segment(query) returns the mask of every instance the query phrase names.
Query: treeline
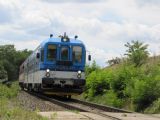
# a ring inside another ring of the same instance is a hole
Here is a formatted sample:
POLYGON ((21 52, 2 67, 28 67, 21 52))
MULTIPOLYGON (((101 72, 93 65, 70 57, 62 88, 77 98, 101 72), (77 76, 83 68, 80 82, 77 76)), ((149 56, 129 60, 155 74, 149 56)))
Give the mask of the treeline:
POLYGON ((108 61, 110 66, 106 68, 101 69, 97 64, 96 66, 95 60, 91 66, 86 65, 87 80, 86 89, 84 95, 83 93, 83 98, 90 101, 102 104, 110 105, 116 107, 132 110, 140 112, 153 113, 160 113, 160 58, 157 56, 153 57, 149 57, 148 46, 138 41, 133 41, 130 43, 124 44, 127 49, 125 54, 124 55, 123 59, 113 59, 113 61, 119 60, 116 62, 108 61))
POLYGON ((16 50, 14 46, 15 45, 0 45, 0 80, 5 79, 10 80, 8 81, 17 80, 18 78, 19 67, 26 58, 30 55, 32 51, 26 49, 24 50, 16 50))

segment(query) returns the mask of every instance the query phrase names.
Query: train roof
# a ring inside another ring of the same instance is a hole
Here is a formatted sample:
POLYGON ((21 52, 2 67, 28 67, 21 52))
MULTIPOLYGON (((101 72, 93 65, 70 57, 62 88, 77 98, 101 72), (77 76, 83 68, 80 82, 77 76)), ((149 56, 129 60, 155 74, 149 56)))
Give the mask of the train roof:
MULTIPOLYGON (((62 42, 61 37, 53 38, 55 37, 51 37, 47 39, 42 42, 32 53, 21 65, 20 67, 22 67, 24 63, 28 60, 39 47, 44 47, 45 45, 46 44, 50 42, 57 43, 64 43, 66 42, 62 42)), ((69 43, 68 44, 70 43, 73 44, 82 44, 85 48, 85 46, 81 40, 73 38, 69 38, 69 41, 65 43, 69 43)))
MULTIPOLYGON (((45 44, 49 42, 53 42, 53 43, 62 43, 60 36, 59 38, 54 38, 52 37, 52 38, 49 38, 45 40, 40 45, 41 47, 44 47, 45 44)), ((67 42, 66 43, 68 43, 68 44, 71 43, 71 44, 82 44, 84 45, 82 41, 74 38, 69 38, 69 41, 67 42)), ((64 42, 65 43, 65 42, 64 42)))

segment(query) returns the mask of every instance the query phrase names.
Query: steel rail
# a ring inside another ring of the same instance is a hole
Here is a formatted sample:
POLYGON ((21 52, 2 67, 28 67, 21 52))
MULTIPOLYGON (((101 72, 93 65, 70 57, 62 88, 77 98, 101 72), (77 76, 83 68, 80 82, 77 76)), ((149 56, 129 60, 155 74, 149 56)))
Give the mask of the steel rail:
POLYGON ((80 100, 78 99, 71 99, 71 101, 85 105, 98 109, 109 112, 115 112, 128 113, 134 113, 131 111, 126 110, 113 107, 99 104, 94 103, 80 100))
POLYGON ((37 97, 48 101, 61 106, 67 109, 72 110, 77 110, 83 112, 88 112, 99 115, 103 117, 105 117, 115 120, 123 120, 121 119, 116 117, 103 113, 104 112, 120 112, 127 113, 131 113, 131 112, 119 109, 118 109, 111 107, 107 106, 107 107, 105 106, 92 103, 82 101, 74 99, 71 99, 71 102, 81 104, 87 106, 85 107, 90 107, 94 109, 100 110, 102 112, 98 112, 93 110, 94 111, 90 110, 86 110, 85 108, 81 108, 70 104, 67 103, 69 102, 65 102, 61 100, 53 98, 51 98, 45 95, 33 92, 30 92, 28 93, 37 97))

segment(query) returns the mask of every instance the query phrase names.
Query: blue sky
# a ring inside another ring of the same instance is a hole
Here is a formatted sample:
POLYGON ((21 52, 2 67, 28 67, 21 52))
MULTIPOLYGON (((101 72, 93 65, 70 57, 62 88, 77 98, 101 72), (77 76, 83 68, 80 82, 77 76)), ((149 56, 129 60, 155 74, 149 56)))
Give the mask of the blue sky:
POLYGON ((99 65, 104 66, 106 61, 115 57, 122 57, 124 54, 126 49, 123 45, 127 42, 129 42, 132 40, 139 40, 149 45, 149 51, 151 55, 157 54, 156 55, 160 54, 160 0, 0 0, 0 45, 5 44, 15 44, 16 48, 21 50, 26 48, 33 50, 38 46, 40 42, 49 37, 49 34, 52 33, 56 36, 65 32, 71 37, 78 35, 80 39, 84 42, 88 50, 92 54, 92 58, 96 60, 99 65))

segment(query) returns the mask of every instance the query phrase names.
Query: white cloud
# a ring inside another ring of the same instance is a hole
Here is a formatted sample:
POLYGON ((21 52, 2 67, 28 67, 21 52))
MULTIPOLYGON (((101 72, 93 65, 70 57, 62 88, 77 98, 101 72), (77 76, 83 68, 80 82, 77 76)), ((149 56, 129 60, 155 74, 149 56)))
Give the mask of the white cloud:
POLYGON ((47 38, 51 32, 56 36, 65 32, 71 36, 78 35, 81 40, 86 44, 87 48, 92 54, 94 59, 96 59, 99 64, 102 65, 108 60, 114 57, 123 55, 125 53, 125 49, 124 44, 132 40, 140 40, 150 45, 149 52, 158 54, 160 51, 160 46, 159 42, 160 38, 160 4, 153 0, 150 4, 150 2, 140 2, 137 0, 111 0, 103 1, 99 2, 95 0, 91 3, 82 0, 74 2, 72 0, 68 2, 62 1, 57 4, 57 1, 44 2, 41 0, 18 0, 9 2, 9 0, 4 0, 6 1, 0 2, 1 9, 4 9, 0 13, 6 14, 2 20, 6 19, 7 23, 4 24, 0 23, 0 44, 9 43, 14 43, 18 49, 28 48, 34 50, 42 40, 47 38), (79 4, 81 2, 84 4, 79 4), (10 22, 9 17, 11 20, 10 22))
POLYGON ((88 3, 101 2, 106 1, 104 0, 40 0, 44 2, 57 3, 88 3))

